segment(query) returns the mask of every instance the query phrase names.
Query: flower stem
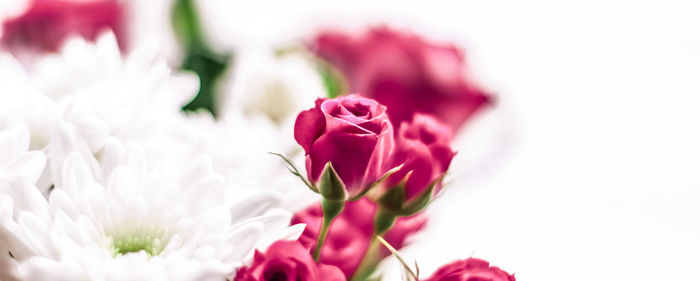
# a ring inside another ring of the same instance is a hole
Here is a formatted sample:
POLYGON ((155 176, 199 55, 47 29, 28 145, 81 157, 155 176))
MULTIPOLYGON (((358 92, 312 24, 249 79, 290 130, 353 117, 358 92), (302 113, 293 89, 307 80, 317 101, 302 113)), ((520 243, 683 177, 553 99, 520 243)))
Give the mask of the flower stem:
POLYGON ((376 253, 378 249, 379 243, 377 235, 373 235, 371 239, 368 247, 361 261, 351 279, 351 281, 358 281, 365 280, 372 272, 378 261, 375 260, 376 253))
POLYGON ((314 260, 318 263, 320 260, 321 250, 327 237, 330 226, 332 222, 342 211, 344 207, 345 203, 344 201, 331 200, 325 199, 322 199, 323 221, 321 228, 313 254, 314 260))
POLYGON ((387 212, 380 208, 379 208, 374 218, 374 234, 371 238, 370 243, 357 269, 353 275, 351 281, 357 281, 364 280, 371 274, 379 260, 377 260, 377 252, 379 248, 381 236, 390 230, 394 225, 397 218, 396 216, 387 212))
POLYGON ((313 256, 314 260, 318 263, 320 259, 320 254, 326 238, 327 236, 328 231, 330 227, 330 222, 325 219, 324 218, 323 222, 317 241, 316 246, 314 250, 313 256))

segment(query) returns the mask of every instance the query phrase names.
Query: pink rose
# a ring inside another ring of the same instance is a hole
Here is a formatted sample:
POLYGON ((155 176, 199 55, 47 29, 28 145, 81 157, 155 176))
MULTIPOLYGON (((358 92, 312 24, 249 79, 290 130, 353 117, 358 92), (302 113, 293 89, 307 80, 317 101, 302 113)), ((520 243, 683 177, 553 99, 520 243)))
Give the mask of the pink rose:
POLYGON ((3 33, 1 41, 2 45, 14 51, 36 51, 41 52, 56 51, 67 37, 73 35, 78 35, 91 40, 95 40, 99 33, 105 30, 113 30, 122 48, 124 47, 125 31, 125 6, 117 0, 80 1, 70 0, 53 0, 49 1, 33 0, 25 13, 16 18, 3 22, 3 33))
POLYGON ((386 107, 371 99, 364 98, 357 95, 350 95, 334 99, 318 99, 314 108, 301 112, 298 116, 295 123, 294 134, 296 141, 304 148, 306 155, 306 168, 309 180, 315 184, 318 180, 329 161, 345 186, 346 192, 351 198, 363 192, 367 187, 385 174, 390 168, 389 158, 394 146, 393 129, 386 113, 386 107))
MULTIPOLYGON (((364 198, 356 201, 347 202, 344 210, 332 223, 322 251, 320 261, 326 264, 334 265, 341 269, 348 279, 355 273, 369 245, 370 238, 373 234, 373 218, 378 206, 364 198)), ((394 226, 384 237, 391 245, 398 249, 404 246, 407 238, 421 230, 426 225, 427 217, 423 212, 414 216, 399 218, 394 226)), ((315 247, 316 240, 321 226, 323 215, 320 204, 315 204, 305 210, 294 215, 290 224, 306 223, 306 228, 299 240, 305 245, 311 248, 315 247)), ((391 253, 385 248, 381 248, 378 259, 384 258, 391 253)))
POLYGON ((349 83, 350 91, 360 93, 364 96, 375 99, 388 107, 388 113, 394 126, 398 126, 402 121, 410 121, 414 113, 419 112, 433 115, 446 124, 453 130, 460 128, 472 115, 489 102, 491 98, 471 80, 465 74, 467 68, 463 52, 452 45, 440 45, 428 42, 414 34, 400 32, 384 27, 371 29, 361 36, 353 36, 337 32, 323 32, 316 36, 311 43, 311 49, 321 57, 335 66, 344 73, 349 83))
POLYGON ((323 264, 317 264, 311 256, 310 252, 297 241, 277 241, 270 246, 264 254, 256 250, 253 263, 250 267, 245 267, 239 268, 234 279, 236 281, 274 281, 278 280, 285 281, 343 281, 347 279, 337 267, 323 264))
POLYGON ((421 194, 434 183, 436 183, 434 193, 438 192, 441 187, 440 183, 435 181, 445 174, 455 154, 450 145, 452 137, 450 129, 431 116, 422 114, 415 114, 411 123, 403 122, 400 127, 396 142, 396 149, 392 159, 395 165, 403 164, 400 170, 390 176, 383 186, 390 189, 405 180, 405 201, 409 201, 421 194))
POLYGON ((429 278, 423 281, 514 281, 516 280, 514 276, 496 267, 490 266, 488 262, 483 260, 472 258, 468 258, 468 259, 456 261, 450 264, 444 266, 439 269, 429 278))

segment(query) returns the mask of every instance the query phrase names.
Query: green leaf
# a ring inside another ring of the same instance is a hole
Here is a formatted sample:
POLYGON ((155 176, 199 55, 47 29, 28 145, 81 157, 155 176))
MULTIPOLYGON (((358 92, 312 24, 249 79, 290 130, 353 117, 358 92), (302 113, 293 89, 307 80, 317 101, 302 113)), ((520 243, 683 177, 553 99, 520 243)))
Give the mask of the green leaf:
POLYGON ((327 162, 319 182, 319 190, 323 197, 330 200, 334 200, 343 201, 347 200, 347 194, 345 190, 345 186, 330 162, 327 162))
POLYGON ((283 155, 279 153, 267 152, 273 155, 277 156, 283 159, 288 165, 287 169, 294 175, 301 179, 304 184, 310 189, 316 193, 319 193, 319 190, 304 177, 299 171, 296 166, 290 159, 283 155))
POLYGON ((329 63, 321 59, 317 59, 317 70, 319 73, 327 93, 327 97, 331 98, 335 98, 342 95, 347 93, 349 88, 343 74, 337 69, 329 63))
POLYGON ((202 44, 204 41, 201 32, 200 24, 194 1, 192 0, 176 0, 173 6, 172 15, 172 25, 177 38, 184 49, 191 49, 202 48, 196 45, 202 44))
POLYGON ((217 85, 220 78, 225 72, 231 60, 232 53, 216 53, 208 46, 202 29, 200 23, 194 0, 177 0, 174 4, 172 12, 172 25, 177 38, 182 46, 185 54, 184 59, 180 68, 186 70, 194 72, 199 76, 200 82, 200 88, 198 93, 192 101, 182 108, 186 111, 195 111, 203 109, 209 111, 212 115, 216 116, 217 100, 217 85))
POLYGON ((212 115, 217 116, 216 110, 218 102, 217 95, 217 88, 218 82, 226 70, 230 60, 230 55, 219 55, 207 50, 195 49, 187 52, 186 56, 180 69, 194 71, 199 76, 200 82, 200 86, 199 91, 195 98, 182 108, 186 111, 196 111, 202 109, 209 111, 212 115))

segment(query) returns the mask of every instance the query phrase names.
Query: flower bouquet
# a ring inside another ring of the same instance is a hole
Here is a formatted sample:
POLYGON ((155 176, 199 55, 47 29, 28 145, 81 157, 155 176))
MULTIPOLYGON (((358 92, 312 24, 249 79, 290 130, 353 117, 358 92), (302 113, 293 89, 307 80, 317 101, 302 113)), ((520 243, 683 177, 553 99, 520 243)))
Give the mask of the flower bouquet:
POLYGON ((325 31, 279 48, 242 48, 238 50, 216 48, 206 33, 193 0, 176 0, 163 5, 167 13, 139 1, 96 0, 92 1, 30 0, 11 12, 3 12, 0 64, 0 266, 0 281, 157 280, 224 280, 249 281, 382 280, 380 262, 394 257, 403 269, 405 280, 515 281, 515 276, 474 257, 449 263, 430 275, 422 274, 416 264, 398 252, 422 229, 431 218, 424 210, 451 186, 447 184, 452 160, 459 155, 453 145, 454 137, 474 115, 493 104, 494 97, 467 76, 464 52, 451 44, 438 44, 407 31, 381 26, 356 34, 335 30, 325 31), (168 18, 159 28, 142 25, 145 18, 168 18))

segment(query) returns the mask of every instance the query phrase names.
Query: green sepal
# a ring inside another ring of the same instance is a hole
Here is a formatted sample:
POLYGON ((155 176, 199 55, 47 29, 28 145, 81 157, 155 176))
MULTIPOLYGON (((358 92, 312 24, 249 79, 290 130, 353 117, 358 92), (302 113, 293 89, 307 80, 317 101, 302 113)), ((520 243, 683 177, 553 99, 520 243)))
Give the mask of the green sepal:
POLYGON ((398 214, 402 216, 410 216, 419 212, 425 208, 430 203, 434 189, 434 185, 433 185, 427 189, 418 196, 402 207, 398 214))
POLYGON ((410 216, 419 212, 429 205, 433 197, 433 194, 437 186, 442 180, 446 174, 444 174, 432 181, 427 188, 416 197, 406 202, 406 192, 405 188, 407 180, 410 176, 410 172, 400 183, 386 191, 379 199, 377 203, 387 211, 399 216, 410 216))
POLYGON ((388 177, 397 172, 403 167, 403 164, 393 168, 388 171, 381 177, 380 178, 363 189, 363 191, 356 195, 350 198, 348 201, 355 201, 360 199, 365 196, 368 192, 386 180, 388 177))
POLYGON ((277 156, 283 159, 288 165, 287 169, 294 175, 298 177, 307 187, 316 193, 320 193, 317 187, 305 178, 299 171, 296 166, 290 159, 283 155, 279 153, 267 152, 273 155, 277 156))
POLYGON ((321 202, 323 214, 324 221, 325 221, 330 225, 333 219, 335 219, 343 210, 345 205, 345 201, 337 200, 331 200, 324 198, 322 198, 321 202))
POLYGON ((321 194, 325 199, 339 201, 343 201, 347 200, 347 194, 345 189, 345 185, 339 177, 337 173, 330 162, 327 162, 319 180, 319 189, 321 194))
POLYGON ((374 234, 381 236, 392 228, 397 220, 397 216, 391 212, 386 212, 380 207, 377 211, 374 217, 374 234))
POLYGON ((406 197, 405 186, 403 182, 389 189, 379 198, 378 203, 384 209, 389 212, 396 214, 400 214, 406 197))
POLYGON ((428 188, 421 193, 415 198, 404 204, 400 211, 399 215, 404 216, 409 216, 415 214, 419 212, 429 205, 430 201, 432 200, 434 191, 439 183, 440 183, 446 174, 444 174, 439 177, 431 182, 428 188))

